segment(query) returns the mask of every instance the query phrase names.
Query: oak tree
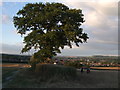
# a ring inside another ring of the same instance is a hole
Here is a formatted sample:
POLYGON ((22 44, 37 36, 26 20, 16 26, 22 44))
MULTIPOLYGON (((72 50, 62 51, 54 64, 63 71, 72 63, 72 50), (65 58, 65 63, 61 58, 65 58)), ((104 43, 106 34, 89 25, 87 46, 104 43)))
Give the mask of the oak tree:
POLYGON ((16 28, 17 28, 17 32, 21 34, 21 35, 25 35, 27 36, 24 36, 24 41, 25 45, 21 52, 27 52, 33 48, 38 51, 34 53, 34 57, 37 63, 38 62, 46 62, 46 60, 51 58, 59 53, 61 53, 60 48, 64 49, 65 46, 69 46, 71 49, 74 42, 76 46, 79 46, 79 43, 83 43, 87 41, 88 37, 89 36, 85 33, 84 33, 82 28, 80 27, 83 22, 85 22, 83 17, 82 10, 80 9, 71 9, 67 6, 61 3, 27 3, 23 8, 23 9, 18 11, 16 16, 13 17, 13 21, 16 28), (28 31, 29 33, 30 34, 26 34, 28 31))

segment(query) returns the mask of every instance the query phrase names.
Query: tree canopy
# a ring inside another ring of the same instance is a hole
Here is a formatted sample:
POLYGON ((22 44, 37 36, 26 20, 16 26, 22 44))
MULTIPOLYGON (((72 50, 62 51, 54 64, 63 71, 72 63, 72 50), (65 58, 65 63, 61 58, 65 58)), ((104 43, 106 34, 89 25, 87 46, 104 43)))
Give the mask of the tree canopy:
POLYGON ((61 3, 44 3, 46 4, 40 3, 27 3, 23 8, 23 9, 18 11, 16 16, 13 17, 13 21, 15 26, 17 29, 18 33, 19 33, 22 35, 26 34, 28 31, 29 33, 28 35, 24 37, 24 41, 25 45, 23 49, 22 50, 22 54, 23 52, 27 52, 31 49, 33 48, 38 51, 34 53, 34 57, 39 59, 43 62, 48 58, 50 58, 56 55, 58 54, 56 53, 61 53, 60 48, 64 49, 64 46, 68 46, 71 48, 72 48, 72 44, 75 43, 77 47, 78 45, 79 47, 79 43, 83 43, 87 41, 88 37, 86 33, 84 33, 82 28, 80 27, 83 22, 85 22, 83 17, 82 10, 80 9, 71 9, 65 5, 61 3))

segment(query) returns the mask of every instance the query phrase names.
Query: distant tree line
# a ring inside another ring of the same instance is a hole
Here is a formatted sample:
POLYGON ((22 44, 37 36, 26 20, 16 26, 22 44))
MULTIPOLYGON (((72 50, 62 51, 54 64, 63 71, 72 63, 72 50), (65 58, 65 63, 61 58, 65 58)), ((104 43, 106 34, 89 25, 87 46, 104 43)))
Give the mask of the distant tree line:
MULTIPOLYGON (((100 57, 96 56, 86 56, 82 57, 84 56, 78 57, 79 56, 73 57, 67 57, 63 56, 61 57, 58 56, 56 57, 51 58, 54 60, 59 60, 57 61, 61 60, 65 61, 63 60, 76 60, 84 62, 84 61, 89 60, 90 62, 93 61, 96 63, 100 62, 104 60, 103 64, 104 63, 112 63, 110 62, 115 63, 120 63, 120 61, 118 57, 116 56, 98 56, 100 57)), ((27 63, 30 59, 31 56, 26 55, 22 55, 8 54, 0 54, 1 57, 2 55, 2 62, 16 62, 27 63)))
POLYGON ((2 56, 2 62, 8 62, 21 63, 28 63, 28 61, 29 61, 31 56, 25 55, 21 55, 7 54, 1 54, 2 56))

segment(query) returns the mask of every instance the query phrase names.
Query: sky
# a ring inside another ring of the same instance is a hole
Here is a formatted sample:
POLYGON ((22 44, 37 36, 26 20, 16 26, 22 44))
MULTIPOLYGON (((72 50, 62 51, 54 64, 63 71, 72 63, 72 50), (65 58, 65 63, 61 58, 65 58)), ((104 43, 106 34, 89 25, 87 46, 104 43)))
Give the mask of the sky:
MULTIPOLYGON (((62 51, 60 55, 59 53, 58 56, 83 56, 102 55, 118 55, 118 0, 76 0, 72 1, 68 0, 2 0, 4 1, 0 2, 0 8, 1 12, 0 13, 0 29, 1 27, 0 34, 1 38, 0 39, 0 44, 1 46, 0 53, 16 54, 20 54, 22 48, 24 47, 23 42, 23 36, 22 38, 20 34, 17 34, 17 31, 13 23, 13 15, 14 17, 19 10, 21 10, 27 3, 44 2, 42 3, 49 2, 57 2, 65 4, 67 6, 72 9, 82 9, 82 12, 84 15, 85 22, 82 25, 83 30, 88 34, 89 38, 89 39, 87 42, 87 43, 80 44, 80 47, 78 47, 73 44, 73 48, 72 49, 66 46, 65 49, 61 50, 62 51)), ((34 49, 29 52, 24 54, 30 55, 34 53, 34 49)))

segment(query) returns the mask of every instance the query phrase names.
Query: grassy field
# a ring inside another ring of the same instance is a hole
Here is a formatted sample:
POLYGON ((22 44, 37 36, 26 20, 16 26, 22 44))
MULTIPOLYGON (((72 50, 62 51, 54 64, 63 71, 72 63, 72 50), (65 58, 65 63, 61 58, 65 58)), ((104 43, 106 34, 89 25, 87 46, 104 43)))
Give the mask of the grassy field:
MULTIPOLYGON (((2 63, 0 66, 1 67, 30 67, 30 65, 29 64, 25 64, 21 63, 22 64, 18 63, 2 63)), ((89 67, 92 69, 103 69, 108 70, 106 69, 113 70, 120 70, 120 67, 89 67)))
POLYGON ((54 77, 48 80, 42 80, 41 77, 36 76, 34 72, 32 72, 27 68, 18 68, 12 67, 14 68, 3 67, 2 72, 2 77, 3 75, 2 80, 3 88, 9 88, 7 87, 12 88, 117 88, 118 86, 118 72, 116 71, 104 71, 100 70, 96 71, 91 71, 91 72, 87 74, 86 72, 81 73, 80 71, 77 71, 77 76, 72 79, 67 80, 58 78, 56 77, 54 77))
POLYGON ((120 70, 120 67, 89 67, 92 69, 99 69, 112 70, 120 70))
POLYGON ((19 63, 2 63, 0 66, 1 67, 30 67, 30 65, 29 64, 19 63))

